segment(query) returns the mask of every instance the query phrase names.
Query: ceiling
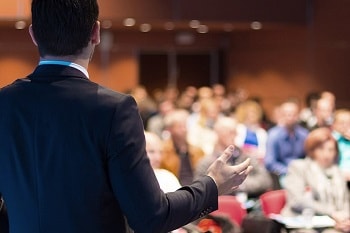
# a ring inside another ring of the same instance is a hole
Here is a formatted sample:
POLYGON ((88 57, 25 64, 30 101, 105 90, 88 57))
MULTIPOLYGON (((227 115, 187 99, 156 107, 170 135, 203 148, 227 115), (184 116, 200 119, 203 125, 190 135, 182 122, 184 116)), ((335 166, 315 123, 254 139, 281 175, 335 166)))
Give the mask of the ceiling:
MULTIPOLYGON (((145 32, 150 31, 185 30, 191 30, 195 29, 200 32, 209 32, 260 29, 274 29, 284 27, 296 27, 305 26, 310 20, 312 16, 312 0, 234 0, 156 0, 99 0, 100 10, 100 19, 104 28, 110 28, 116 30, 140 30, 145 32), (133 24, 125 26, 126 19, 133 24)), ((30 22, 30 0, 2 0, 2 6, 0 10, 0 27, 15 27, 16 23, 18 28, 18 21, 23 20, 26 27, 30 22)), ((19 28, 23 28, 23 22, 19 24, 19 28)))

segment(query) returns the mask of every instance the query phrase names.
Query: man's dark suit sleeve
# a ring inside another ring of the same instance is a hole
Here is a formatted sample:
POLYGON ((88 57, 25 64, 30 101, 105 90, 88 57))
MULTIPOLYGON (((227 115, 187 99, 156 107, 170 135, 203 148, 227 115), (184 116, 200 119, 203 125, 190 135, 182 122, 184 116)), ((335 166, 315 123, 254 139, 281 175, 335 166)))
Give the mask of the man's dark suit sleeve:
POLYGON ((135 232, 167 232, 186 224, 217 209, 217 199, 218 191, 215 183, 211 178, 206 176, 195 182, 191 185, 182 188, 176 192, 165 194, 161 191, 145 151, 145 147, 144 128, 137 107, 136 103, 132 97, 126 96, 117 104, 114 115, 110 134, 108 142, 108 172, 112 188, 124 214, 127 218, 128 222, 135 232))

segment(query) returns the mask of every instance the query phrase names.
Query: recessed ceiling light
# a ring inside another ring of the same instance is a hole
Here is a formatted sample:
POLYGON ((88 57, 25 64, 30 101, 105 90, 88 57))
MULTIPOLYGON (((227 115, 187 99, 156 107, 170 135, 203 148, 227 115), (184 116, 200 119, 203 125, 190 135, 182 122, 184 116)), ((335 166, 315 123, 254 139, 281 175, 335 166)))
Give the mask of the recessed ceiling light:
POLYGON ((135 25, 136 21, 134 18, 126 18, 125 20, 124 18, 123 25, 129 27, 130 27, 135 25))
POLYGON ((192 20, 189 22, 189 26, 192 28, 198 28, 200 25, 200 21, 198 20, 192 20))
POLYGON ((15 23, 15 28, 20 30, 25 28, 26 26, 26 22, 22 20, 20 20, 15 23))
POLYGON ((255 21, 251 23, 251 28, 254 30, 258 30, 262 29, 262 23, 258 21, 255 21))
POLYGON ((173 22, 167 22, 164 24, 164 28, 167 30, 172 30, 176 27, 175 26, 173 22))
POLYGON ((110 20, 106 20, 102 21, 102 26, 101 24, 102 28, 107 29, 111 28, 112 26, 112 21, 110 20))
POLYGON ((192 45, 195 41, 195 37, 192 32, 180 32, 176 34, 175 38, 176 44, 183 45, 192 45))
POLYGON ((143 32, 149 32, 151 29, 152 28, 150 24, 144 23, 145 24, 141 24, 140 27, 140 31, 143 32))
POLYGON ((197 32, 200 33, 207 33, 209 30, 208 26, 204 25, 199 25, 198 29, 197 27, 197 32))

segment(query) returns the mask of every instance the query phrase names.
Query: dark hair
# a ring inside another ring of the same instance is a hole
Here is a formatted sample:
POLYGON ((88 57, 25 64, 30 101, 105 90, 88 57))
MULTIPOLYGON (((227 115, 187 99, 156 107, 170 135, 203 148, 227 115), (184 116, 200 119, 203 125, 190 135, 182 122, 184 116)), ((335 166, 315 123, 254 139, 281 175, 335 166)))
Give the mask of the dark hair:
POLYGON ((319 92, 309 92, 306 96, 305 101, 305 105, 306 103, 307 107, 314 107, 312 106, 313 102, 314 101, 315 101, 319 99, 320 99, 321 96, 319 92))
POLYGON ((97 0, 33 0, 31 5, 32 17, 32 26, 35 38, 38 44, 39 52, 41 56, 49 55, 58 56, 75 55, 80 53, 84 47, 86 47, 91 37, 92 29, 98 18, 99 10, 97 0))

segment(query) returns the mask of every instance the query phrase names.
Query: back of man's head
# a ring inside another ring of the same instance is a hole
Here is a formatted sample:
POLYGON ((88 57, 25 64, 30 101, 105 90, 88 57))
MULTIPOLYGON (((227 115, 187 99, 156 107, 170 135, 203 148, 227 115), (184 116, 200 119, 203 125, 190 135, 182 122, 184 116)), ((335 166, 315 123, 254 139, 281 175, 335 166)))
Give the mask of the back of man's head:
POLYGON ((97 0, 33 0, 31 8, 32 14, 32 26, 35 39, 38 45, 40 56, 44 57, 45 55, 60 56, 77 55, 87 46, 90 40, 93 27, 98 18, 99 10, 97 0))

